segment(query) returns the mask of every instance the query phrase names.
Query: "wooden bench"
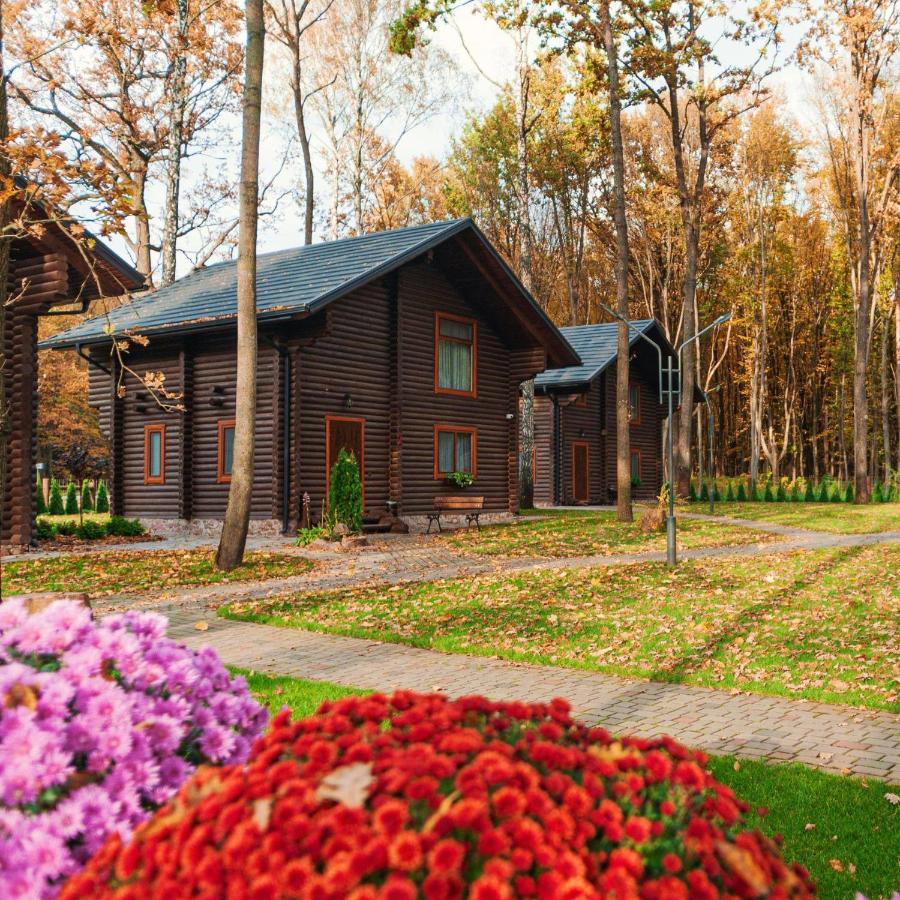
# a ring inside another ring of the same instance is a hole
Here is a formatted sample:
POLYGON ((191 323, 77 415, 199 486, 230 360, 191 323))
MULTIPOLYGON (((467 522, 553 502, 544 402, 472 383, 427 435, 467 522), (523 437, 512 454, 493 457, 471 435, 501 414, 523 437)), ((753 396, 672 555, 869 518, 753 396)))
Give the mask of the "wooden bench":
POLYGON ((433 512, 428 514, 428 527, 426 534, 430 533, 432 524, 436 523, 440 532, 442 531, 441 520, 442 514, 446 512, 465 512, 466 530, 473 522, 480 531, 480 523, 479 518, 484 506, 484 496, 448 495, 438 495, 433 498, 433 512))

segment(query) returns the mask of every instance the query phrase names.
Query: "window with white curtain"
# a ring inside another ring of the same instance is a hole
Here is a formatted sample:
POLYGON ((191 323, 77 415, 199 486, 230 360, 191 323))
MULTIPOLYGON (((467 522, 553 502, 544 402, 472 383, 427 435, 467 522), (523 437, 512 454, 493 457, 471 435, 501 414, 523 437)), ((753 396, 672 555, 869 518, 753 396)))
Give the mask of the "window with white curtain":
POLYGON ((450 393, 474 396, 476 389, 476 362, 477 326, 474 320, 438 313, 435 320, 436 337, 435 388, 438 393, 450 393))
POLYGON ((476 467, 476 446, 477 434, 474 428, 458 428, 450 426, 436 426, 435 439, 435 478, 439 478, 453 472, 465 472, 474 475, 476 467))

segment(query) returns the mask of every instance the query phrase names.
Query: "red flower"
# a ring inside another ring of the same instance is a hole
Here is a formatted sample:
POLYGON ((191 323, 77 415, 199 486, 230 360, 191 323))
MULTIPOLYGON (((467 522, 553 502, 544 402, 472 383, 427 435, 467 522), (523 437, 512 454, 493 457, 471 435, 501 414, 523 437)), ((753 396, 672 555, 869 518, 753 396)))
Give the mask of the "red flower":
POLYGON ((674 874, 680 872, 683 866, 682 861, 675 853, 667 853, 662 859, 662 867, 668 872, 674 874))
POLYGON ((415 884, 406 877, 397 875, 391 875, 380 889, 377 896, 381 900, 416 900, 417 892, 415 884))
POLYGON ((520 815, 525 810, 526 804, 525 796, 517 789, 510 787, 503 787, 496 791, 491 798, 492 805, 497 815, 501 818, 508 818, 520 815))
POLYGON ((465 855, 465 845, 453 839, 444 839, 435 844, 428 854, 428 866, 434 872, 441 874, 455 873, 460 869, 465 855))
POLYGON ((394 838, 388 847, 388 861, 391 866, 402 871, 412 871, 420 867, 423 860, 423 854, 419 835, 411 831, 403 831, 394 838))
POLYGON ((649 839, 651 831, 651 824, 648 818, 633 816, 628 818, 625 824, 625 833, 629 839, 637 843, 644 843, 649 839))
POLYGON ((376 830, 392 836, 397 833, 404 827, 409 818, 409 809, 405 802, 398 800, 386 800, 374 813, 373 820, 376 830))
POLYGON ((509 885, 491 876, 485 875, 475 880, 472 884, 469 893, 470 900, 509 900, 512 896, 512 892, 509 885))

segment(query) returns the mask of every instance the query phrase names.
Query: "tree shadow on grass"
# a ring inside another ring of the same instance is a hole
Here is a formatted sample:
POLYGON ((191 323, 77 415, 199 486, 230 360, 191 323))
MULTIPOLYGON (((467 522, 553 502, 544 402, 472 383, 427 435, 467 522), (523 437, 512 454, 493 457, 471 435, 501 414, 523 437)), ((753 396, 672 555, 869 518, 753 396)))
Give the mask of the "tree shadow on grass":
POLYGON ((757 602, 745 605, 736 616, 723 620, 702 646, 691 648, 689 652, 665 666, 656 668, 648 677, 652 680, 681 682, 687 676, 701 669, 704 664, 715 657, 719 650, 731 643, 737 636, 745 634, 756 626, 766 615, 783 605, 787 605, 805 590, 812 587, 829 573, 862 554, 867 549, 861 545, 842 549, 836 549, 821 563, 802 575, 793 579, 781 589, 766 596, 757 602))

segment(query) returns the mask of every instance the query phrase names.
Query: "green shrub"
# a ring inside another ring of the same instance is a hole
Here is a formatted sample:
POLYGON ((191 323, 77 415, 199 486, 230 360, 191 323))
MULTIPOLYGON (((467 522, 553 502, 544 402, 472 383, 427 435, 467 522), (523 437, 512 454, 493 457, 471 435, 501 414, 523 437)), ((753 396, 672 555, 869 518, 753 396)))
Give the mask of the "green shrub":
POLYGON ((735 495, 731 481, 730 480, 727 484, 725 495, 725 502, 735 502, 735 495))
POLYGON ((56 525, 43 518, 38 518, 36 522, 35 537, 39 540, 51 540, 55 538, 58 532, 56 525))
POLYGON ((58 535, 72 536, 75 535, 78 525, 77 521, 73 519, 66 519, 56 524, 56 531, 58 535))
POLYGON ((44 499, 43 491, 41 481, 39 480, 35 483, 34 496, 34 507, 35 515, 39 516, 47 513, 47 506, 44 499))
POLYGON ((331 471, 328 501, 329 514, 335 524, 342 523, 354 533, 362 530, 362 493, 358 465, 354 454, 342 448, 331 471))
POLYGON ((792 485, 789 495, 789 501, 793 503, 800 502, 801 496, 799 486, 796 480, 792 485))
POLYGON ((316 540, 327 536, 328 533, 326 528, 317 525, 316 527, 304 528, 299 529, 297 537, 297 545, 302 547, 307 546, 316 540))
POLYGON ((808 479, 806 482, 806 486, 803 500, 804 499, 807 502, 815 502, 815 493, 812 479, 808 479))
POLYGON ((689 502, 696 502, 698 499, 697 493, 694 484, 692 479, 689 483, 689 502))
POLYGON ((63 515, 65 512, 62 496, 58 481, 54 477, 51 481, 49 497, 48 511, 50 515, 63 515))
POLYGON ((747 502, 748 498, 747 494, 743 480, 738 481, 738 486, 736 494, 736 499, 738 503, 747 502))
POLYGON ((87 519, 77 526, 75 532, 76 536, 82 539, 91 540, 96 540, 107 536, 107 527, 104 523, 91 519, 87 519))
POLYGON ((830 502, 837 503, 843 502, 843 495, 839 483, 835 483, 833 491, 830 497, 830 502))
POLYGON ((854 502, 855 497, 854 490, 852 481, 848 483, 844 492, 843 501, 850 503, 854 502))
POLYGON ((106 525, 106 533, 110 535, 119 536, 137 536, 145 533, 145 528, 139 519, 129 519, 123 516, 112 516, 106 525))
POLYGON ((78 493, 74 483, 70 481, 67 486, 65 501, 65 514, 70 515, 78 515, 79 511, 78 500, 78 493))
POLYGON ((882 490, 881 482, 875 481, 871 499, 873 503, 879 503, 884 502, 884 498, 882 490))
POLYGON ((775 497, 772 490, 771 482, 767 481, 765 487, 764 493, 762 498, 764 502, 774 502, 775 497))
POLYGON ((778 502, 787 502, 787 493, 784 484, 780 481, 775 495, 778 502))
POLYGON ((704 479, 701 483, 699 498, 700 502, 707 502, 709 499, 709 495, 707 483, 704 479))
POLYGON ((824 503, 829 502, 830 498, 827 480, 824 480, 820 483, 817 498, 817 502, 824 503))
POLYGON ((83 512, 93 511, 93 501, 88 481, 84 480, 82 483, 81 496, 81 508, 83 512))
POLYGON ((110 511, 109 500, 106 482, 100 479, 97 490, 95 511, 99 513, 106 513, 110 511))

